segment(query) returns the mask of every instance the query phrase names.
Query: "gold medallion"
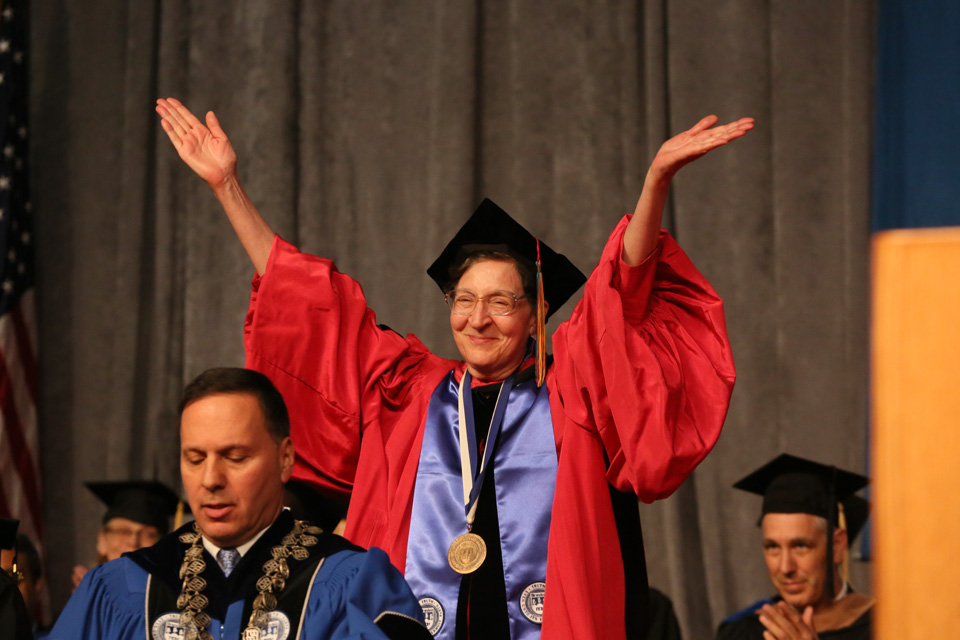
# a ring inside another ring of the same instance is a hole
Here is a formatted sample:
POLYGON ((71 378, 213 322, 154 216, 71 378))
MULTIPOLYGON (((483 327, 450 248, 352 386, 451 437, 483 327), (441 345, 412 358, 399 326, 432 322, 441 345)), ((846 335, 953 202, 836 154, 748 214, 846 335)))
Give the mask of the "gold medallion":
POLYGON ((486 546, 483 540, 478 534, 466 533, 456 538, 450 546, 448 553, 448 562, 453 570, 461 574, 468 574, 477 570, 482 564, 486 556, 486 546))

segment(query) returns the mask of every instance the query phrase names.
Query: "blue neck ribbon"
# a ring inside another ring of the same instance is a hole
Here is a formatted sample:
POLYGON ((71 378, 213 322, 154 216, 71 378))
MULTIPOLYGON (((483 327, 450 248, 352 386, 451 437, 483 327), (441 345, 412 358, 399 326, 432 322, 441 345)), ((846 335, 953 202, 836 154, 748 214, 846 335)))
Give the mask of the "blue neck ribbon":
MULTIPOLYGON (((547 385, 538 388, 533 378, 513 388, 513 380, 506 382, 494 413, 502 412, 501 418, 494 417, 483 456, 482 471, 496 469, 491 478, 494 485, 505 586, 505 598, 512 639, 529 640, 539 639, 546 568, 547 547, 557 468, 557 455, 547 385)), ((482 476, 465 496, 459 430, 460 387, 452 370, 434 391, 428 407, 416 478, 404 575, 420 602, 435 640, 454 640, 461 575, 453 571, 446 558, 451 541, 468 530, 464 515, 477 502, 482 476)), ((466 433, 472 454, 466 457, 472 471, 478 459, 469 379, 463 384, 464 418, 471 421, 466 433)))

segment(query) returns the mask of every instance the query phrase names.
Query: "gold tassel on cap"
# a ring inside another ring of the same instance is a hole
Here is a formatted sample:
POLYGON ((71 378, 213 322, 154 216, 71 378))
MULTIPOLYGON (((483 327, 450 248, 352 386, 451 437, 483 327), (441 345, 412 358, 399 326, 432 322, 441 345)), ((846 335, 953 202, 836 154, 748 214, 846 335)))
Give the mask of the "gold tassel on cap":
POLYGON ((545 335, 546 306, 543 289, 543 278, 541 268, 539 239, 537 239, 537 259, 536 264, 537 272, 536 276, 537 284, 537 292, 536 311, 537 315, 536 334, 536 367, 535 371, 538 389, 545 382, 546 368, 545 335))
POLYGON ((184 514, 184 503, 183 499, 179 499, 177 505, 174 518, 174 530, 178 530, 183 524, 184 514))
MULTIPOLYGON (((840 568, 840 574, 842 579, 845 583, 849 583, 850 579, 849 572, 849 543, 844 550, 840 568)), ((847 530, 847 526, 844 509, 842 503, 838 503, 838 527, 844 529, 849 534, 847 530)))

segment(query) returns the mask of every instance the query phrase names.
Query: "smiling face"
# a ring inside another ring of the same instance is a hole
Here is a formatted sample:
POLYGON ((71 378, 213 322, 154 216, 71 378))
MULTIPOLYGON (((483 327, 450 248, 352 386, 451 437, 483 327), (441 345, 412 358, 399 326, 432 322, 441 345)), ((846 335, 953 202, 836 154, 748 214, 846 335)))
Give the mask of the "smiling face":
MULTIPOLYGON (((795 513, 768 513, 763 517, 762 526, 765 559, 771 579, 783 600, 801 610, 809 604, 816 609, 830 600, 826 586, 827 574, 826 560, 828 551, 826 536, 826 519, 809 514, 795 513)), ((839 529, 834 531, 834 539, 831 552, 834 565, 840 563, 846 544, 846 530, 839 529)), ((834 572, 835 592, 843 586, 839 576, 834 572)))
POLYGON ((97 551, 107 562, 118 558, 124 553, 134 551, 143 547, 151 546, 159 540, 161 534, 155 526, 141 523, 122 517, 115 517, 109 519, 98 533, 97 551))
MULTIPOLYGON (((536 317, 529 299, 522 299, 513 313, 505 316, 495 316, 488 313, 483 303, 479 302, 469 316, 462 316, 451 312, 450 321, 454 339, 471 375, 482 381, 503 380, 519 367, 525 354, 527 341, 535 330, 536 317)), ((519 271, 514 263, 500 260, 483 260, 475 263, 466 270, 456 285, 456 289, 466 289, 483 297, 495 291, 507 291, 519 297, 525 295, 519 271)))
POLYGON ((219 547, 235 547, 249 540, 259 531, 272 523, 282 508, 284 483, 291 477, 294 457, 293 445, 289 437, 278 442, 268 433, 259 401, 250 393, 223 393, 203 397, 187 405, 181 416, 181 472, 183 484, 192 511, 202 534, 219 547))

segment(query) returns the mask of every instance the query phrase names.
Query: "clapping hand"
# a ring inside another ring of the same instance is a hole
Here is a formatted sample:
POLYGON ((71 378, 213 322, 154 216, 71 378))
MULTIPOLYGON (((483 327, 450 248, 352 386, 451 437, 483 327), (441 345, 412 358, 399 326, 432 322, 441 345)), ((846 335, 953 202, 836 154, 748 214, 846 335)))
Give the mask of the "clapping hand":
POLYGON ((802 615, 784 601, 774 604, 766 604, 758 612, 760 621, 766 629, 764 633, 764 640, 819 640, 813 624, 813 607, 807 606, 802 615))

